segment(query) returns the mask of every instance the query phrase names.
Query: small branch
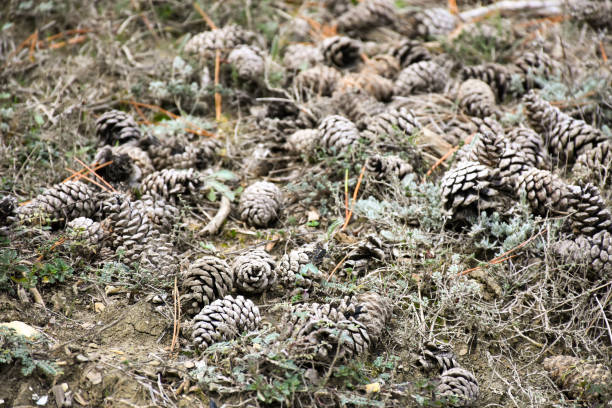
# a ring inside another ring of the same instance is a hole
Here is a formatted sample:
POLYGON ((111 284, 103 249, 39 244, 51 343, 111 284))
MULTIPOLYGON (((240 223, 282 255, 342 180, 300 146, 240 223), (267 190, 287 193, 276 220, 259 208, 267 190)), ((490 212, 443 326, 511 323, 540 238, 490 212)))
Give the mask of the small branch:
POLYGON ((536 13, 539 15, 556 15, 563 14, 563 0, 546 0, 542 1, 532 0, 517 1, 513 0, 506 0, 497 2, 493 4, 462 12, 458 15, 462 21, 471 21, 478 20, 497 13, 504 14, 526 12, 536 13))
POLYGON ((171 354, 173 352, 177 342, 180 329, 180 299, 177 282, 177 276, 175 276, 173 292, 174 311, 173 334, 170 350, 171 354))
POLYGON ((222 195, 219 209, 217 213, 204 228, 199 235, 214 235, 218 233, 229 214, 231 209, 231 202, 226 196, 222 195))

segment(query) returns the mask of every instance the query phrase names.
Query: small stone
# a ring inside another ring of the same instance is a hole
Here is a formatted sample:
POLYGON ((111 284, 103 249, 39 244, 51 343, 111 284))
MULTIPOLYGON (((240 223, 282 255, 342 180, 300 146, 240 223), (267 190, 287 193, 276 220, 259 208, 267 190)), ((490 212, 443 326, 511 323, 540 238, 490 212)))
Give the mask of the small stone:
POLYGON ((81 362, 81 363, 90 361, 88 360, 90 359, 81 354, 78 354, 76 357, 77 362, 81 362))
POLYGON ((91 372, 87 373, 86 378, 94 385, 100 384, 102 381, 102 376, 100 372, 96 371, 89 371, 91 372))
POLYGON ((12 321, 8 323, 4 323, 0 324, 0 327, 4 327, 15 330, 17 335, 21 335, 29 339, 40 336, 40 331, 29 325, 23 322, 19 321, 12 321))
POLYGON ((195 365, 191 360, 189 360, 184 363, 184 367, 187 369, 192 369, 196 366, 195 365))
POLYGON ((100 313, 104 311, 105 309, 105 305, 101 302, 95 302, 94 305, 94 309, 95 313, 100 313))

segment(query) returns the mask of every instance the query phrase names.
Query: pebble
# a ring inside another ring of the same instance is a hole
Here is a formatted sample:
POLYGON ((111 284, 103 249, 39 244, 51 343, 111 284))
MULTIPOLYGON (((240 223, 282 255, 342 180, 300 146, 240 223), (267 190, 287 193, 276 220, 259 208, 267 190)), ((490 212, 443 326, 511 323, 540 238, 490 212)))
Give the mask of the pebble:
POLYGON ((88 362, 89 360, 90 359, 81 354, 78 354, 76 357, 77 362, 88 362))
POLYGON ((193 369, 195 367, 195 363, 194 363, 190 360, 189 360, 184 363, 184 367, 187 369, 193 369))

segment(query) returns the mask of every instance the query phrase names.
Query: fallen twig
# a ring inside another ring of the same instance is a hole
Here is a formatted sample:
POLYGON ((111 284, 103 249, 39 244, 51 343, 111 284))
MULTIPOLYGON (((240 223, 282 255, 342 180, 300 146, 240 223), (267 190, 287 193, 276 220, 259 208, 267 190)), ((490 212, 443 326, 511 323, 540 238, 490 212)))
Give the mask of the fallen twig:
POLYGON ((366 169, 366 165, 364 164, 360 172, 357 183, 353 195, 353 200, 351 204, 351 208, 349 212, 341 229, 341 231, 345 230, 352 216, 359 189, 366 169))
POLYGON ((204 227, 199 235, 213 235, 217 234, 230 213, 231 207, 231 202, 227 197, 222 195, 219 209, 216 214, 205 227, 204 227))
POLYGON ((511 0, 504 0, 485 6, 461 12, 459 16, 461 20, 470 22, 490 16, 498 13, 502 14, 506 14, 526 12, 530 12, 546 16, 563 14, 563 0, 546 0, 542 1, 532 0, 517 1, 511 0))

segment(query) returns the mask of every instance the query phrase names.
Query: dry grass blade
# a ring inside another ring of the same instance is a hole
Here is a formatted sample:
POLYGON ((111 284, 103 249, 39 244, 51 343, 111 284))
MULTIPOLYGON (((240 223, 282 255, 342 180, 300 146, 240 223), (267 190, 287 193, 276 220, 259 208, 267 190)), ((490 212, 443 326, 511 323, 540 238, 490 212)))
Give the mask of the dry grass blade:
MULTIPOLYGON (((71 180, 76 178, 76 180, 78 180, 83 177, 88 170, 84 168, 77 172, 71 169, 66 168, 68 169, 67 170, 71 171, 73 174, 62 181, 61 183, 64 183, 71 180)), ((112 160, 92 167, 93 170, 96 171, 109 165, 113 163, 113 161, 112 160)))
POLYGON ((75 157, 75 160, 89 171, 92 175, 96 177, 111 191, 116 192, 116 191, 112 185, 105 180, 99 175, 89 166, 79 159, 75 157))
POLYGON ((345 230, 352 216, 357 197, 366 168, 366 165, 364 164, 360 172, 356 186, 353 194, 351 206, 350 210, 341 229, 341 231, 345 230))

